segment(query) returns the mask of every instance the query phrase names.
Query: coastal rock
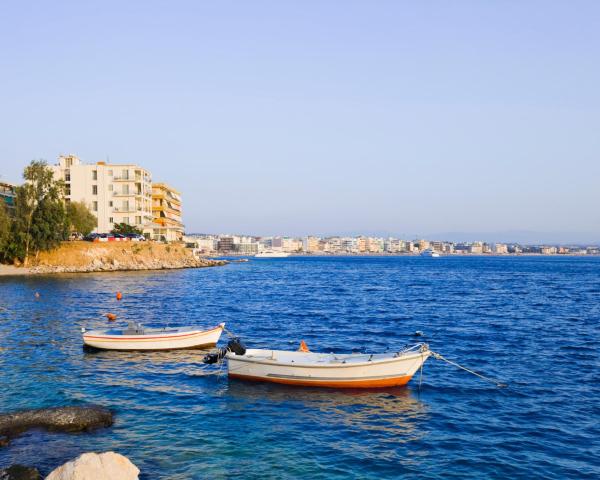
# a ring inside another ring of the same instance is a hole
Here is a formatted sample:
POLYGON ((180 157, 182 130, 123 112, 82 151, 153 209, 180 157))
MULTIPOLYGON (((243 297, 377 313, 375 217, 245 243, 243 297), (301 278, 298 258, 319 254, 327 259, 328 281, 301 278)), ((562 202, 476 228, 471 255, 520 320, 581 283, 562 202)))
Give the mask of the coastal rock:
POLYGON ((50 431, 73 432, 85 431, 95 428, 111 426, 113 422, 112 413, 104 407, 92 405, 93 406, 77 406, 48 408, 19 411, 0 415, 0 436, 11 437, 24 432, 32 428, 43 428, 50 431))
POLYGON ((48 480, 137 480, 140 470, 126 457, 114 452, 98 453, 86 453, 52 471, 45 479, 48 480))
POLYGON ((30 467, 16 464, 4 469, 0 469, 0 480, 41 480, 41 476, 39 472, 35 467, 30 467))
POLYGON ((9 443, 9 441, 8 437, 1 435, 0 436, 0 447, 3 447, 8 445, 9 443))

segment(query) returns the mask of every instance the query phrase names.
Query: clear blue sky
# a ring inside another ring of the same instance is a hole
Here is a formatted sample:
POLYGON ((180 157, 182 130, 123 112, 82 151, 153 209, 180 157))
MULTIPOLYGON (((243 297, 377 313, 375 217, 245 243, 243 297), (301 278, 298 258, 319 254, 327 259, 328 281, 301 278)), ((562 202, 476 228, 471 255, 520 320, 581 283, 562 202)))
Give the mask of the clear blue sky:
POLYGON ((450 232, 488 233, 518 231, 547 232, 567 240, 600 240, 600 2, 504 1, 373 2, 331 1, 49 2, 6 1, 0 4, 0 173, 4 179, 19 180, 21 169, 34 157, 54 162, 59 153, 75 153, 86 161, 136 162, 152 170, 154 179, 171 183, 183 192, 187 231, 276 234, 388 232, 410 236, 450 232))

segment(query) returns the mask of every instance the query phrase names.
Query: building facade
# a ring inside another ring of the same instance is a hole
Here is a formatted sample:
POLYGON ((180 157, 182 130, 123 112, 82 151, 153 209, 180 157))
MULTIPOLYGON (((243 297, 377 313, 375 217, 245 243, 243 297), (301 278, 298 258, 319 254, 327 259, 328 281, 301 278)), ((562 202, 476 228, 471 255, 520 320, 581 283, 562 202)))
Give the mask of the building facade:
POLYGON ((152 186, 152 202, 153 224, 149 230, 150 238, 154 240, 170 242, 175 241, 181 241, 184 233, 184 226, 182 222, 182 209, 181 194, 176 190, 170 186, 164 183, 154 183, 152 186))
POLYGON ((101 161, 94 164, 83 164, 76 155, 59 156, 59 163, 53 167, 55 178, 64 181, 66 186, 65 196, 66 202, 73 201, 83 202, 98 219, 97 227, 94 231, 102 233, 110 232, 116 223, 125 223, 136 227, 146 232, 151 228, 153 218, 152 213, 152 190, 151 175, 149 171, 135 164, 107 164, 101 161))
POLYGON ((0 201, 4 202, 9 213, 14 212, 15 206, 16 186, 12 184, 5 182, 0 182, 0 201))

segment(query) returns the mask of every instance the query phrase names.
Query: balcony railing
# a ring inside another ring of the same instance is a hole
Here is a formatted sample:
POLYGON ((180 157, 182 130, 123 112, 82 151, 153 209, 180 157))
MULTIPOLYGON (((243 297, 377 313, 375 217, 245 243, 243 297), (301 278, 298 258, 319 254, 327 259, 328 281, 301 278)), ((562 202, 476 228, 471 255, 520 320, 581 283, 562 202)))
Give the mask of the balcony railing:
POLYGON ((140 211, 142 210, 137 208, 131 207, 113 207, 113 211, 116 213, 134 213, 138 211, 140 211))

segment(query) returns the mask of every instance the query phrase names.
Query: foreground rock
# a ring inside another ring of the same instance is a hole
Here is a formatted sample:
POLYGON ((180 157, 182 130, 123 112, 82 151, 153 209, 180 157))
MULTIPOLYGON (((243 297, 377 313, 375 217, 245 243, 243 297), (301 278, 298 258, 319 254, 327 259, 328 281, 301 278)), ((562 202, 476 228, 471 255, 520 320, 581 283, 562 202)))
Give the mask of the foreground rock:
POLYGON ((43 428, 50 431, 73 432, 79 432, 112 425, 113 421, 112 413, 104 407, 92 405, 93 406, 76 406, 26 410, 0 415, 0 437, 10 438, 33 428, 43 428))
POLYGON ((0 469, 0 480, 41 480, 41 476, 39 472, 36 468, 16 464, 4 469, 0 469))
POLYGON ((124 456, 114 452, 98 453, 86 453, 54 470, 46 478, 46 480, 137 480, 140 471, 129 459, 124 456))

